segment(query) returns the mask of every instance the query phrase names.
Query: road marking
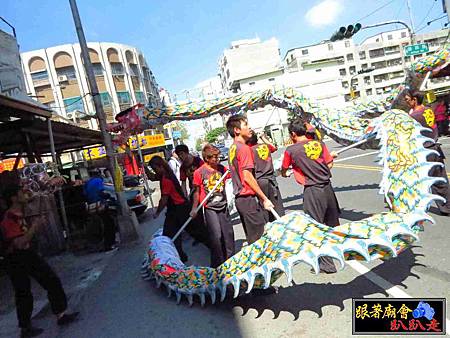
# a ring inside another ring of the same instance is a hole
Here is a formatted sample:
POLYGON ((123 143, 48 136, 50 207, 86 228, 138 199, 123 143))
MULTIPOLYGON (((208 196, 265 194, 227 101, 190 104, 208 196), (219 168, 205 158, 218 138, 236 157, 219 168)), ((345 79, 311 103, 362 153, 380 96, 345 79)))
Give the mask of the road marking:
POLYGON ((375 151, 367 153, 352 156, 345 158, 334 160, 333 163, 336 163, 352 159, 361 157, 368 156, 370 155, 379 153, 379 151, 375 151))
MULTIPOLYGON (((392 284, 388 281, 383 278, 370 270, 365 266, 357 261, 353 260, 349 261, 346 261, 348 265, 361 275, 362 275, 370 281, 385 290, 388 294, 394 298, 416 298, 411 296, 398 287, 392 284)), ((450 320, 446 317, 446 325, 447 331, 450 326, 450 320)), ((446 334, 449 335, 449 333, 446 334)))

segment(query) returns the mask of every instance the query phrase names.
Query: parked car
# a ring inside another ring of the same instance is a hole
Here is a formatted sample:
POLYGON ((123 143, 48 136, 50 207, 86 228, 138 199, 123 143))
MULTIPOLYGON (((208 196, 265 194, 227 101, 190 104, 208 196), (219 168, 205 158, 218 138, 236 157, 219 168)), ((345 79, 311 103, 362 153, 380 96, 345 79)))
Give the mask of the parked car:
POLYGON ((219 159, 220 161, 224 161, 228 159, 228 156, 229 148, 228 148, 224 146, 219 146, 216 148, 218 148, 220 152, 219 159))
MULTIPOLYGON (((144 186, 143 179, 138 176, 124 176, 124 195, 127 201, 128 206, 135 212, 136 216, 143 214, 148 208, 148 200, 147 196, 149 195, 144 186)), ((116 196, 114 186, 110 184, 105 184, 105 191, 110 195, 113 202, 110 207, 113 209, 115 208, 116 200, 116 196)))

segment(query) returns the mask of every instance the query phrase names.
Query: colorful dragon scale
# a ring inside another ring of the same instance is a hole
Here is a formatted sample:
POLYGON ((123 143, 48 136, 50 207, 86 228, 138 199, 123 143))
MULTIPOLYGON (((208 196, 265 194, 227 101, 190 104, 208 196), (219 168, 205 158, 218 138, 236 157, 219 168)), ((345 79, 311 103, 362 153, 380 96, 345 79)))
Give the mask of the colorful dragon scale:
MULTIPOLYGON (((182 263, 170 238, 156 235, 150 242, 141 270, 144 279, 155 279, 158 286, 165 285, 170 296, 173 292, 180 303, 183 294, 192 305, 194 296, 198 296, 203 306, 208 295, 214 304, 219 294, 222 301, 230 289, 236 298, 242 291, 249 292, 254 288, 267 288, 284 274, 292 282, 292 270, 295 265, 302 262, 309 265, 318 273, 318 257, 329 256, 338 260, 342 268, 346 260, 355 259, 369 261, 394 257, 418 240, 418 234, 423 228, 423 221, 434 221, 426 213, 432 201, 442 198, 431 193, 431 185, 442 179, 429 177, 429 169, 441 163, 430 163, 425 159, 434 151, 425 148, 424 144, 428 139, 421 135, 423 127, 402 110, 389 109, 405 87, 400 86, 391 93, 391 97, 384 101, 361 104, 345 110, 328 110, 314 104, 293 89, 244 94, 229 101, 220 99, 209 107, 209 113, 222 112, 234 113, 242 109, 253 109, 266 104, 284 108, 292 112, 309 114, 314 124, 335 140, 353 142, 375 136, 379 140, 380 162, 383 168, 380 189, 391 211, 377 214, 363 220, 351 222, 332 228, 314 221, 311 217, 301 212, 293 212, 272 223, 267 224, 263 236, 256 242, 244 248, 216 269, 208 267, 186 266, 182 263)), ((422 58, 412 65, 414 81, 420 78, 422 73, 444 65, 448 58, 450 45, 446 45, 434 58, 422 58)), ((164 112, 152 113, 154 119, 181 118, 193 108, 188 105, 171 111, 164 118, 164 112)), ((203 117, 193 114, 189 118, 203 117)))

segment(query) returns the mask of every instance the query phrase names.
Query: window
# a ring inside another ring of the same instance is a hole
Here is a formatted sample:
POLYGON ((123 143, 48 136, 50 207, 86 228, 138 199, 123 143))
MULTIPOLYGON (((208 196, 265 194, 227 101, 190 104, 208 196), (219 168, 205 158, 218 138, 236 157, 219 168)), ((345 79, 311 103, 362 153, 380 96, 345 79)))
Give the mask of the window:
POLYGON ((103 107, 110 106, 111 104, 111 98, 108 92, 102 92, 101 94, 100 92, 101 102, 103 106, 103 107))
POLYGON ((360 60, 362 60, 366 59, 366 55, 365 51, 361 51, 360 50, 359 55, 360 60))
POLYGON ((347 56, 347 61, 353 61, 354 60, 353 55, 354 54, 347 54, 346 58, 347 56))
POLYGON ((112 75, 124 75, 124 69, 122 63, 111 63, 112 75))
POLYGON ((393 38, 392 34, 390 34, 387 36, 388 40, 392 40, 393 38))
POLYGON ((33 84, 34 85, 36 86, 40 84, 42 85, 47 84, 49 83, 48 78, 48 74, 46 70, 33 73, 32 72, 31 76, 33 84))
POLYGON ((138 68, 136 64, 129 64, 130 70, 130 75, 133 76, 137 77, 139 76, 139 72, 138 68))
POLYGON ((373 94, 373 90, 371 89, 367 89, 366 91, 366 95, 370 96, 371 95, 373 94))
POLYGON ((255 82, 250 82, 249 85, 251 86, 255 85, 255 82))
POLYGON ((379 48, 379 49, 370 50, 369 52, 369 56, 372 58, 381 57, 385 55, 384 50, 383 48, 379 48))
POLYGON ((74 80, 78 79, 76 77, 75 70, 73 66, 67 66, 69 67, 65 67, 57 68, 57 76, 66 76, 68 80, 74 80))
POLYGON ((407 35, 407 33, 405 32, 401 32, 401 38, 405 38, 407 35))
POLYGON ((137 102, 141 103, 145 103, 145 98, 144 93, 140 91, 136 91, 135 94, 137 102))
POLYGON ((364 70, 368 68, 368 64, 364 63, 366 64, 362 64, 361 66, 363 70, 364 70))
POLYGON ((104 75, 103 70, 103 68, 101 64, 99 63, 93 63, 92 65, 95 77, 96 76, 102 76, 104 75))
POLYGON ((79 111, 84 112, 84 107, 82 97, 78 96, 79 97, 74 97, 66 99, 63 100, 66 111, 67 112, 79 111))
POLYGON ((128 92, 117 92, 118 100, 119 100, 119 104, 129 104, 131 103, 130 96, 128 92))
POLYGON ((346 48, 350 47, 350 41, 346 40, 345 43, 345 47, 348 47, 346 48))
POLYGON ((339 72, 341 76, 346 76, 346 70, 344 67, 343 69, 339 69, 339 72))
POLYGON ((371 83, 370 76, 366 76, 365 78, 364 76, 364 82, 366 85, 370 85, 371 83))
POLYGON ((376 68, 374 69, 379 69, 387 67, 386 66, 386 61, 378 61, 380 62, 376 62, 372 63, 372 67, 376 68))
POLYGON ((356 67, 355 66, 351 66, 350 68, 349 66, 349 73, 352 75, 356 73, 356 67))
POLYGON ((342 83, 342 87, 345 88, 345 89, 349 87, 349 85, 348 81, 343 81, 342 83))
POLYGON ((302 51, 302 55, 308 55, 308 49, 303 49, 302 51))
POLYGON ((226 72, 226 78, 229 79, 230 77, 230 73, 229 68, 226 72))
POLYGON ((328 45, 328 50, 331 51, 333 50, 333 46, 330 42, 328 45))
POLYGON ((268 81, 271 82, 275 81, 275 78, 269 78, 268 81))

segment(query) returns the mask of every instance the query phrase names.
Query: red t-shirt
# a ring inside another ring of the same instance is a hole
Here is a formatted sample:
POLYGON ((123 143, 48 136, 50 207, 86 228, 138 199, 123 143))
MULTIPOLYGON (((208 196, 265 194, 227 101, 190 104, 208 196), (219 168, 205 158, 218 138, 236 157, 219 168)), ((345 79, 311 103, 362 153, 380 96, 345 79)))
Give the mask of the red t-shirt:
POLYGON ((309 186, 319 184, 323 184, 329 182, 331 177, 331 173, 328 164, 332 162, 333 158, 330 154, 325 144, 320 141, 312 139, 308 139, 294 144, 288 147, 285 152, 281 168, 286 169, 292 166, 294 172, 294 176, 297 182, 305 186, 309 186))
POLYGON ((204 161, 199 157, 194 157, 192 164, 189 166, 182 164, 180 168, 180 181, 186 181, 187 178, 189 182, 189 187, 192 188, 193 182, 193 175, 195 171, 196 170, 204 164, 204 161))
POLYGON ((26 231, 26 227, 23 226, 21 220, 23 217, 16 214, 10 211, 7 211, 4 216, 3 220, 0 224, 0 229, 6 241, 9 241, 17 237, 24 235, 26 231))
POLYGON ((256 194, 250 186, 246 183, 244 179, 243 170, 254 170, 254 161, 252 149, 248 145, 238 142, 234 142, 231 146, 229 150, 229 164, 233 186, 233 193, 237 196, 252 196, 256 194))
POLYGON ((161 195, 167 195, 172 200, 173 204, 178 205, 184 204, 187 200, 181 195, 180 194, 175 187, 174 183, 169 179, 165 177, 163 177, 160 184, 161 190, 161 195))
MULTIPOLYGON (((217 182, 225 172, 227 169, 223 165, 219 164, 217 170, 212 168, 206 164, 204 164, 194 172, 193 181, 193 185, 199 189, 199 204, 203 201, 208 193, 213 189, 217 182)), ((215 191, 211 196, 208 201, 205 205, 205 209, 206 208, 217 210, 222 210, 226 207, 227 203, 226 195, 225 190, 225 181, 230 178, 229 173, 226 178, 219 185, 215 191)))

